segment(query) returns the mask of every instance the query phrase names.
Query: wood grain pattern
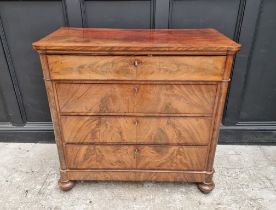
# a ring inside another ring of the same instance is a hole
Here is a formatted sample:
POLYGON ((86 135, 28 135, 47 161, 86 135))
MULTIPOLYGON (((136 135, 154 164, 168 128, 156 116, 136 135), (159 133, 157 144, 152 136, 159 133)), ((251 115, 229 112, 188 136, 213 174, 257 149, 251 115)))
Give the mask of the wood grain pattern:
POLYGON ((183 182, 203 182, 206 178, 204 177, 208 176, 208 173, 201 171, 176 171, 154 170, 67 170, 66 172, 70 180, 94 180, 107 181, 105 180, 114 181, 150 181, 183 182))
POLYGON ((136 80, 136 68, 134 65, 134 58, 125 56, 75 56, 53 55, 49 55, 48 57, 50 73, 52 79, 57 80, 67 79, 82 80, 90 80, 88 79, 97 80, 136 80))
POLYGON ((133 29, 96 29, 62 28, 37 42, 33 43, 33 47, 39 52, 53 120, 61 167, 59 185, 62 190, 70 190, 74 185, 73 180, 117 180, 140 181, 180 181, 197 182, 200 190, 206 194, 214 189, 213 176, 213 164, 221 119, 224 107, 234 54, 240 49, 241 46, 213 29, 157 29, 153 30, 133 29))
POLYGON ((165 80, 169 81, 171 80, 175 81, 179 80, 188 81, 196 81, 194 80, 203 81, 216 81, 221 80, 224 69, 225 60, 225 56, 147 56, 136 56, 135 59, 137 62, 137 80, 165 80))
POLYGON ((213 81, 221 80, 224 69, 225 60, 225 56, 171 56, 167 57, 163 56, 74 56, 70 55, 66 56, 62 55, 49 55, 48 58, 51 78, 55 80, 71 79, 78 80, 179 80, 188 81, 192 80, 213 81))
POLYGON ((137 143, 142 143, 147 144, 145 143, 160 144, 172 144, 195 145, 207 145, 209 141, 209 133, 211 122, 211 118, 191 117, 141 117, 137 118, 137 127, 137 143))
MULTIPOLYGON (((218 140, 221 122, 222 118, 227 94, 229 83, 222 83, 218 85, 220 90, 218 94, 216 104, 214 108, 215 112, 213 114, 213 118, 214 118, 213 122, 212 131, 212 135, 210 140, 209 151, 209 155, 208 159, 207 170, 211 170, 213 167, 214 160, 215 156, 216 147, 218 140)), ((224 75, 224 79, 226 79, 230 77, 230 73, 232 68, 233 59, 233 55, 228 55, 226 59, 226 69, 224 75)), ((209 179, 207 183, 211 183, 213 181, 209 179)))
POLYGON ((99 146, 91 145, 87 146, 83 145, 84 146, 74 145, 65 145, 66 156, 66 160, 68 168, 73 169, 133 169, 136 167, 135 150, 135 146, 119 146, 115 145, 109 146, 99 146))
POLYGON ((162 52, 168 54, 171 52, 208 52, 213 54, 217 54, 220 52, 229 53, 238 51, 241 46, 214 29, 150 29, 107 29, 85 28, 65 28, 63 27, 37 42, 33 43, 33 47, 40 52, 55 53, 83 53, 102 52, 108 54, 119 52, 123 52, 126 54, 133 52, 140 52, 147 51, 152 54, 162 52))
POLYGON ((85 116, 62 116, 61 119, 64 141, 66 143, 111 143, 124 144, 128 143, 147 144, 172 144, 195 145, 207 145, 209 141, 211 118, 191 117, 113 117, 85 116))
POLYGON ((107 84, 109 85, 101 84, 67 84, 56 84, 57 93, 59 102, 60 112, 71 112, 102 113, 135 113, 135 101, 133 100, 134 92, 134 86, 129 85, 107 84))
POLYGON ((56 85, 57 93, 61 112, 66 113, 72 112, 77 113, 158 113, 163 114, 200 113, 212 113, 213 106, 216 94, 216 85, 148 85, 96 84, 71 84, 65 83, 56 85))
POLYGON ((153 146, 137 146, 138 150, 137 155, 137 169, 148 169, 171 170, 204 170, 207 157, 208 147, 203 146, 197 147, 187 146, 189 147, 181 146, 166 146, 157 145, 153 146))
MULTIPOLYGON (((48 67, 47 56, 45 55, 40 55, 40 59, 42 67, 43 74, 45 81, 45 85, 50 109, 51 117, 53 124, 54 128, 55 140, 57 146, 59 159, 61 169, 66 169, 64 150, 61 135, 61 130, 59 120, 59 114, 58 109, 57 102, 54 96, 55 92, 54 87, 54 85, 52 81, 50 81, 50 77, 48 67)), ((61 180, 64 181, 66 180, 61 180)))
POLYGON ((136 143, 136 117, 104 117, 82 116, 62 116, 61 119, 63 130, 64 141, 67 143, 127 143, 136 143))
POLYGON ((136 99, 136 112, 141 113, 165 113, 167 114, 172 113, 176 114, 185 113, 212 113, 213 107, 214 102, 216 94, 216 85, 197 85, 196 84, 192 85, 141 85, 137 87, 138 89, 136 99))
POLYGON ((112 145, 67 145, 65 146, 67 166, 71 169, 144 169, 167 170, 204 170, 207 156, 207 146, 198 146, 200 147, 192 146, 154 146, 112 145))

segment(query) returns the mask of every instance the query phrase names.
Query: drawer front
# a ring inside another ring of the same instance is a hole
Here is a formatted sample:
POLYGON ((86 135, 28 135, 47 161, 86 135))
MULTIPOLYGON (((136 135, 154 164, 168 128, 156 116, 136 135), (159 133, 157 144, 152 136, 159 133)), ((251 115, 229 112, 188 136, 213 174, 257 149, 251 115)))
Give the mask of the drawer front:
POLYGON ((200 145, 207 145, 209 142, 209 138, 211 123, 211 118, 189 117, 142 117, 137 119, 137 143, 148 144, 167 144, 200 145))
POLYGON ((136 143, 136 123, 135 118, 129 117, 105 117, 83 116, 62 116, 61 119, 64 141, 67 143, 136 143))
POLYGON ((212 111, 216 94, 216 85, 149 85, 95 84, 80 84, 58 83, 56 86, 59 108, 62 113, 86 113, 134 113, 157 114, 210 114, 212 111))
POLYGON ((222 79, 223 71, 224 73, 225 57, 223 56, 161 56, 143 57, 137 56, 135 59, 138 64, 137 69, 137 80, 183 80, 187 81, 196 80, 202 80, 207 81, 213 80, 217 81, 222 79))
POLYGON ((138 151, 136 156, 137 158, 137 169, 149 169, 170 170, 204 170, 207 157, 208 147, 206 146, 201 146, 197 147, 191 146, 161 146, 138 146, 138 151))
POLYGON ((136 113, 150 113, 173 114, 207 114, 212 113, 215 98, 216 94, 216 85, 141 85, 136 88, 138 88, 136 98, 136 113))
POLYGON ((47 57, 48 59, 50 74, 51 78, 57 80, 68 79, 87 80, 91 79, 92 80, 135 80, 136 76, 136 69, 133 64, 134 60, 130 57, 120 56, 73 56, 51 55, 47 57))
POLYGON ((119 146, 115 145, 109 146, 99 146, 91 145, 87 146, 83 145, 82 146, 76 145, 66 145, 65 148, 66 161, 68 168, 73 169, 133 169, 136 167, 135 150, 134 146, 119 146))
POLYGON ((150 144, 168 144, 207 145, 210 133, 211 118, 191 117, 107 117, 85 116, 62 116, 61 120, 63 135, 65 143, 113 143, 122 144, 127 143, 150 144))
POLYGON ((134 86, 128 85, 106 84, 75 84, 64 83, 60 84, 56 84, 56 88, 58 99, 59 107, 61 112, 82 113, 133 113, 135 108, 134 93, 134 86))
POLYGON ((207 146, 140 146, 128 145, 130 146, 122 145, 96 145, 65 145, 66 162, 69 169, 131 169, 176 170, 204 170, 207 156, 207 146))
POLYGON ((224 69, 225 61, 225 56, 95 56, 53 55, 49 55, 48 60, 51 78, 57 80, 67 79, 90 80, 186 80, 184 81, 199 80, 209 81, 212 80, 221 80, 224 69))

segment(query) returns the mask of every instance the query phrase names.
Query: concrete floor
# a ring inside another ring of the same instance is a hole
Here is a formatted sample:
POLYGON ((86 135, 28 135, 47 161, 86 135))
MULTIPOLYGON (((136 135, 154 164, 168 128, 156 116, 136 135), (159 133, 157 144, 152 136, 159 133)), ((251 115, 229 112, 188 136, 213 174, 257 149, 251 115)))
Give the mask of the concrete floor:
POLYGON ((205 195, 199 192, 195 184, 153 183, 109 182, 86 182, 78 183, 70 192, 63 192, 59 190, 57 186, 58 174, 58 161, 56 148, 54 144, 32 144, 0 143, 0 210, 23 209, 34 210, 47 209, 75 209, 79 210, 86 209, 144 209, 156 209, 160 210, 165 209, 183 209, 187 210, 192 209, 221 209, 225 210, 232 209, 243 209, 247 210, 260 209, 276 209, 276 146, 218 146, 215 164, 216 173, 214 178, 216 185, 215 189, 210 195, 205 195))

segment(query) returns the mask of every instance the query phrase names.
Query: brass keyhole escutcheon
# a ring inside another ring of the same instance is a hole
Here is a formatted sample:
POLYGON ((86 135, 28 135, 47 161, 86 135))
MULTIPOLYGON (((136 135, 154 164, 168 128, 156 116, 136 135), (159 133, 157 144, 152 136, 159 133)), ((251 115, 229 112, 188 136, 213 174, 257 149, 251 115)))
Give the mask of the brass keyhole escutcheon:
POLYGON ((137 86, 136 86, 133 88, 134 90, 135 95, 137 95, 138 91, 139 91, 139 87, 137 86))
POLYGON ((137 147, 136 149, 135 147, 134 156, 136 159, 139 154, 139 151, 137 147))
POLYGON ((134 66, 137 67, 139 63, 138 60, 135 60, 134 62, 134 66))

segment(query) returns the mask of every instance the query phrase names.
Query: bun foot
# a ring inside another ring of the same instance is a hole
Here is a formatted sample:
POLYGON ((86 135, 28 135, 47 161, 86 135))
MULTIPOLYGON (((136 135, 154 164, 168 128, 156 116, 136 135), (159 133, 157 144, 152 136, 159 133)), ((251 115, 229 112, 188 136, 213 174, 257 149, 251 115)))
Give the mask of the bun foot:
POLYGON ((204 183, 199 183, 197 184, 198 188, 202 193, 207 194, 211 192, 215 187, 215 185, 213 181, 209 182, 211 183, 207 183, 203 182, 204 183))
POLYGON ((74 187, 75 183, 74 181, 70 181, 70 180, 63 181, 59 180, 58 182, 59 188, 63 191, 68 191, 72 189, 74 187))

